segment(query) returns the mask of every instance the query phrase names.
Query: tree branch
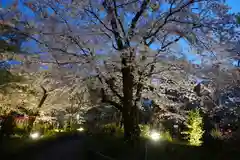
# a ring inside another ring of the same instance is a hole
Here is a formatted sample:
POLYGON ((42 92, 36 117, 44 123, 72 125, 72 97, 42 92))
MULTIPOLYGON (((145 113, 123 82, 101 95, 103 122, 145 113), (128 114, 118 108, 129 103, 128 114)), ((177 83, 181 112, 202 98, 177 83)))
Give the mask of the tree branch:
POLYGON ((136 14, 132 20, 131 23, 128 33, 128 40, 130 41, 134 34, 134 31, 136 27, 138 21, 146 9, 148 5, 150 2, 150 0, 144 0, 140 8, 140 9, 136 14))
POLYGON ((108 27, 107 26, 97 15, 96 13, 87 9, 83 9, 88 12, 96 18, 104 27, 104 28, 113 33, 114 33, 114 30, 113 30, 108 27))
MULTIPOLYGON (((117 19, 119 24, 124 37, 125 38, 126 38, 126 34, 122 23, 118 15, 117 5, 116 4, 116 0, 113 0, 114 5, 114 9, 115 15, 117 19)), ((130 43, 128 42, 127 42, 128 44, 130 43)))
POLYGON ((122 41, 123 39, 120 34, 119 29, 117 23, 116 15, 114 13, 114 9, 109 3, 108 5, 106 0, 103 3, 103 5, 107 12, 108 16, 112 17, 111 18, 111 19, 110 23, 111 21, 112 32, 114 35, 116 43, 118 47, 118 50, 120 50, 124 49, 123 41, 122 41))
POLYGON ((105 85, 106 83, 110 89, 113 93, 114 94, 118 97, 121 102, 122 102, 123 98, 115 89, 113 85, 109 83, 107 78, 102 75, 98 68, 96 68, 96 70, 98 74, 98 78, 103 85, 104 85, 104 83, 105 81, 105 85), (104 79, 104 82, 103 81, 104 79))
POLYGON ((103 103, 107 103, 113 106, 119 110, 120 111, 122 111, 122 106, 116 102, 112 101, 107 97, 110 97, 106 95, 104 89, 103 88, 101 89, 102 101, 103 103))
POLYGON ((47 97, 48 96, 47 91, 42 85, 40 86, 43 91, 43 95, 37 107, 38 109, 41 108, 47 97))
POLYGON ((141 0, 135 0, 121 4, 120 4, 115 7, 120 8, 126 6, 133 3, 139 2, 141 0))
POLYGON ((186 7, 197 2, 204 1, 206 0, 191 0, 186 3, 182 5, 182 6, 175 10, 172 10, 172 6, 171 5, 170 10, 169 12, 165 18, 163 24, 162 24, 152 33, 151 34, 152 30, 150 32, 147 36, 144 37, 145 40, 151 38, 151 37, 155 37, 160 30, 165 26, 163 25, 166 25, 170 17, 178 12, 179 12, 185 8, 186 7))

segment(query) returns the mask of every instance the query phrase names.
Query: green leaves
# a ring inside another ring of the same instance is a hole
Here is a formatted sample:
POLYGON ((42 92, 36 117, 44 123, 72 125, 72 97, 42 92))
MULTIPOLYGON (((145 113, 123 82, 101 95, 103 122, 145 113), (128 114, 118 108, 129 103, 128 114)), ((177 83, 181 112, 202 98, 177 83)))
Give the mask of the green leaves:
POLYGON ((187 123, 188 130, 184 132, 181 133, 187 135, 186 138, 189 141, 190 145, 199 146, 203 143, 202 142, 201 139, 204 132, 202 128, 203 124, 203 121, 201 116, 199 110, 193 110, 189 112, 187 123))

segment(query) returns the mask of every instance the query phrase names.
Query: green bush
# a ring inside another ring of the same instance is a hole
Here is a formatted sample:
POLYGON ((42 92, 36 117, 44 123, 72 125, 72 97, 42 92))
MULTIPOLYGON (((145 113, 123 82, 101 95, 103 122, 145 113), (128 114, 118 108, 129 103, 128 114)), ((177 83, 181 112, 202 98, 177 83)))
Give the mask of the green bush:
POLYGON ((46 124, 39 123, 35 123, 32 129, 34 131, 46 130, 44 129, 48 127, 47 126, 46 124))
POLYGON ((187 123, 188 130, 184 132, 181 133, 187 136, 185 138, 189 141, 190 145, 200 146, 202 143, 201 139, 204 133, 203 128, 203 119, 200 114, 199 110, 194 110, 190 111, 188 116, 187 123))
POLYGON ((27 129, 27 123, 23 123, 25 122, 21 123, 23 122, 19 123, 16 123, 16 126, 14 128, 14 135, 20 137, 24 137, 28 136, 27 129))
POLYGON ((49 137, 54 136, 59 132, 57 132, 54 130, 46 130, 44 134, 44 137, 49 137))
POLYGON ((15 129, 14 127, 14 136, 20 137, 24 137, 28 136, 27 130, 24 128, 20 128, 16 127, 15 129))
POLYGON ((27 123, 26 122, 22 122, 20 123, 16 123, 16 128, 25 129, 27 128, 27 123))
POLYGON ((114 123, 111 123, 107 124, 102 127, 103 131, 103 132, 108 133, 115 134, 113 135, 119 136, 123 136, 124 130, 125 129, 121 128, 114 123))
POLYGON ((150 126, 148 125, 139 125, 141 132, 141 137, 143 137, 148 138, 149 136, 150 130, 150 126))
POLYGON ((64 130, 69 131, 73 131, 79 128, 79 124, 75 121, 71 120, 68 120, 64 125, 64 127, 63 125, 64 130))
POLYGON ((220 140, 224 139, 224 135, 223 134, 220 130, 219 128, 216 128, 212 129, 210 133, 213 138, 215 139, 219 139, 220 140))
POLYGON ((169 131, 164 131, 166 132, 162 132, 161 135, 161 136, 163 139, 168 141, 171 142, 173 141, 173 139, 169 131))

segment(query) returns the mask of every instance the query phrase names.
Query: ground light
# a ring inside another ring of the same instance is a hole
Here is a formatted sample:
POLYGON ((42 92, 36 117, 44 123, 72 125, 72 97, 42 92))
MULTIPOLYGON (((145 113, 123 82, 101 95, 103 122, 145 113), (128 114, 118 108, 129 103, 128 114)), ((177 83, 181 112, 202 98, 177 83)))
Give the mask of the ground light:
POLYGON ((62 129, 54 129, 55 132, 64 132, 64 130, 62 129))
POLYGON ((84 131, 84 128, 81 127, 76 130, 80 132, 84 131))
MULTIPOLYGON (((149 136, 150 140, 155 141, 155 142, 159 141, 161 137, 160 138, 160 133, 156 131, 151 131, 149 134, 149 136)), ((148 145, 151 145, 149 144, 151 141, 148 140, 145 144, 145 160, 149 159, 148 158, 148 145)))
POLYGON ((154 141, 158 141, 160 138, 160 133, 156 132, 157 131, 153 131, 151 132, 150 133, 150 138, 154 141))
POLYGON ((39 132, 35 132, 30 134, 30 138, 34 139, 38 139, 40 136, 39 132))

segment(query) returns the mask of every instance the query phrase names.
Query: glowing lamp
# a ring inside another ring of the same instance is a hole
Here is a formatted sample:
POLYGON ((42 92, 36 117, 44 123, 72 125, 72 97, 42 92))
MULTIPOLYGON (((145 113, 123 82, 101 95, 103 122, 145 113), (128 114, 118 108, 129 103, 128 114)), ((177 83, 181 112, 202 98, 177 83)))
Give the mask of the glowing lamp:
POLYGON ((40 136, 41 135, 37 132, 32 133, 30 134, 30 138, 34 139, 38 139, 40 136))
POLYGON ((154 141, 158 141, 160 138, 160 133, 156 132, 157 131, 152 131, 150 134, 150 138, 154 141))
POLYGON ((81 127, 76 130, 80 132, 84 131, 84 128, 81 127))

